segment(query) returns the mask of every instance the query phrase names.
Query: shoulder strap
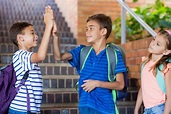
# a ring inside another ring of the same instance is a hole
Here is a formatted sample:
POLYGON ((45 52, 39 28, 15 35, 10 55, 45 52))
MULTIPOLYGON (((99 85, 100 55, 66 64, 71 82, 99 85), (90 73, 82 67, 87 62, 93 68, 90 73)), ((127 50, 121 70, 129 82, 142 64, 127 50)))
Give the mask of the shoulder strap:
POLYGON ((166 94, 166 89, 165 82, 163 74, 159 69, 163 69, 163 65, 160 65, 158 70, 158 67, 156 70, 156 75, 157 73, 156 78, 157 82, 160 88, 163 92, 164 93, 166 94))
POLYGON ((81 50, 80 55, 80 69, 81 71, 84 67, 84 65, 92 49, 92 46, 85 46, 87 47, 83 47, 81 50))
MULTIPOLYGON (((111 82, 113 82, 116 78, 114 71, 115 71, 116 65, 118 61, 117 55, 116 51, 119 51, 124 54, 121 55, 125 54, 124 55, 126 54, 123 52, 123 50, 120 51, 120 47, 118 50, 118 46, 114 44, 110 43, 108 45, 107 43, 106 52, 108 64, 108 80, 111 82)), ((117 97, 117 93, 116 90, 112 90, 112 94, 114 102, 116 102, 117 97)), ((119 113, 116 103, 115 104, 115 108, 116 114, 120 114, 119 113)), ((125 61, 124 61, 125 63, 127 62, 125 61)))
POLYGON ((20 82, 19 86, 17 86, 15 90, 18 92, 20 87, 23 86, 25 86, 25 83, 29 75, 29 71, 26 71, 23 77, 20 82))
MULTIPOLYGON (((160 65, 159 68, 158 70, 158 68, 156 70, 156 75, 157 73, 156 78, 159 88, 163 91, 162 92, 166 94, 166 90, 165 81, 163 75, 161 71, 159 69, 163 69, 161 68, 163 68, 163 65, 160 65)), ((141 73, 142 73, 142 69, 143 69, 147 61, 143 62, 145 63, 142 63, 141 69, 141 73)))
POLYGON ((23 77, 20 82, 19 86, 18 86, 14 89, 18 92, 21 86, 25 86, 26 88, 27 96, 27 111, 30 111, 30 96, 29 95, 27 86, 25 84, 26 81, 29 75, 29 71, 30 70, 26 71, 23 77))
POLYGON ((114 49, 109 45, 107 45, 106 52, 108 64, 108 77, 109 81, 113 82, 114 81, 116 77, 114 75, 114 70, 116 66, 117 60, 118 62, 117 55, 115 49, 114 49))
POLYGON ((108 45, 114 49, 119 51, 121 54, 123 58, 125 65, 126 63, 126 57, 124 49, 120 46, 116 44, 112 43, 108 43, 108 45))
POLYGON ((109 43, 108 42, 106 51, 108 62, 108 75, 109 81, 114 81, 116 77, 114 75, 114 70, 118 61, 117 55, 116 51, 119 51, 121 54, 123 58, 125 66, 126 64, 126 57, 124 49, 120 46, 113 43, 109 43))

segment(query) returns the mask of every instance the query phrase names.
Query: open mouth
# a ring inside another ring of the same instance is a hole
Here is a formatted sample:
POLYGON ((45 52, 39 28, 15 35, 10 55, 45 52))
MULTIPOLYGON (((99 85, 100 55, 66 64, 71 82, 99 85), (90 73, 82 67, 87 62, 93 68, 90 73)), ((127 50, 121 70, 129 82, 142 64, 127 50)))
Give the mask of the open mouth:
POLYGON ((87 39, 89 39, 93 36, 87 36, 87 39))

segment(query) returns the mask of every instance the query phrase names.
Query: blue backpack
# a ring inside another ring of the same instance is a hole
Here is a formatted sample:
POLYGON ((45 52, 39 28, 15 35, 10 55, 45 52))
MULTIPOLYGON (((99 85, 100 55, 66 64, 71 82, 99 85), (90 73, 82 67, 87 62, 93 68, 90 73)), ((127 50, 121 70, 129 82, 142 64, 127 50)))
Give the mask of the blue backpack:
MULTIPOLYGON (((21 81, 19 86, 17 87, 15 87, 16 77, 16 72, 15 72, 13 67, 13 63, 10 63, 10 64, 0 68, 0 114, 8 114, 9 107, 11 103, 11 102, 15 97, 18 92, 20 87, 24 85, 25 87, 25 81, 27 80, 29 72, 27 71, 24 75, 21 81)), ((28 103, 30 104, 29 100, 28 103)))
MULTIPOLYGON (((108 63, 108 79, 111 83, 112 82, 116 80, 116 76, 114 74, 115 68, 118 61, 117 55, 116 51, 119 51, 121 54, 123 58, 125 66, 126 66, 126 57, 125 52, 123 48, 117 45, 112 43, 108 43, 106 47, 106 52, 108 63)), ((128 84, 127 86, 128 73, 128 69, 127 68, 127 72, 122 73, 124 74, 124 82, 125 84, 123 90, 112 90, 112 93, 114 102, 119 101, 117 100, 121 100, 127 96, 127 88, 128 84)), ((84 65, 90 53, 93 48, 90 46, 85 46, 87 47, 83 47, 80 54, 80 69, 83 69, 84 67, 84 65)), ((118 114, 118 111, 116 105, 115 107, 117 112, 116 113, 118 114)), ((78 85, 78 82, 77 83, 78 85)))

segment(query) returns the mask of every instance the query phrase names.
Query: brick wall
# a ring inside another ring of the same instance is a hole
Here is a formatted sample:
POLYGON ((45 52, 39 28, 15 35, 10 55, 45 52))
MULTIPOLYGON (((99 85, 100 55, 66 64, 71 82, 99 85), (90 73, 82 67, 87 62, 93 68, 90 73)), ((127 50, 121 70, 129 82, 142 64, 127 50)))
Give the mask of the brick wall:
MULTIPOLYGON (((70 28, 72 33, 74 34, 74 38, 78 39, 77 42, 79 44, 87 44, 86 42, 85 35, 86 21, 87 17, 96 13, 104 13, 107 15, 111 16, 112 20, 114 20, 121 15, 120 12, 121 7, 117 0, 55 0, 55 1, 58 5, 58 6, 70 28)), ((149 4, 149 3, 153 4, 156 0, 139 0, 136 3, 132 2, 134 0, 125 0, 127 4, 130 8, 133 8, 142 5, 149 4)), ((113 34, 112 33, 108 41, 111 42, 111 41, 114 42, 119 43, 119 41, 115 39, 113 34)), ((164 0, 164 1, 167 6, 171 6, 171 1, 169 0, 164 0)))
POLYGON ((85 32, 86 28, 86 20, 88 16, 98 13, 105 13, 107 15, 111 16, 112 20, 113 20, 121 14, 117 13, 120 12, 120 7, 116 0, 89 0, 89 2, 86 1, 88 0, 79 0, 78 3, 78 36, 77 43, 79 44, 81 43, 86 44, 85 32))
MULTIPOLYGON (((121 15, 120 13, 121 5, 116 1, 118 0, 78 0, 78 38, 77 43, 80 44, 87 44, 86 41, 85 32, 86 24, 86 20, 88 16, 98 13, 105 13, 107 15, 111 16, 112 20, 114 20, 121 15)), ((157 0, 137 0, 139 1, 135 3, 131 2, 134 0, 125 0, 127 4, 130 8, 133 8, 141 5, 145 5, 151 3, 153 3, 157 0)), ((114 36, 112 33, 108 41, 116 42, 114 43, 119 43, 115 38, 114 40, 114 36)), ((164 0, 166 5, 170 6, 171 5, 171 1, 169 0, 164 0)))
MULTIPOLYGON (((140 71, 141 67, 140 66, 141 62, 141 58, 142 56, 146 56, 148 53, 147 49, 149 44, 151 40, 151 38, 146 38, 139 40, 126 43, 127 44, 120 45, 125 49, 126 53, 126 56, 127 60, 126 60, 128 68, 129 68, 129 78, 135 78, 139 80, 140 78, 140 71)), ((139 86, 139 83, 137 83, 137 86, 139 86)))
MULTIPOLYGON (((88 16, 98 13, 103 13, 110 16, 112 19, 113 20, 114 20, 122 14, 120 14, 121 6, 116 0, 99 0, 93 1, 95 0, 89 0, 89 2, 86 1, 88 0, 78 0, 78 38, 77 43, 80 44, 80 43, 87 44, 86 42, 85 35, 86 20, 88 16)), ((127 0, 126 1, 130 7, 134 7, 138 6, 144 2, 144 0, 139 0, 139 2, 137 3, 132 3, 132 0, 127 1, 127 0)), ((118 41, 114 39, 114 35, 112 34, 111 34, 108 40, 110 43, 111 41, 114 42, 119 43, 118 41)))

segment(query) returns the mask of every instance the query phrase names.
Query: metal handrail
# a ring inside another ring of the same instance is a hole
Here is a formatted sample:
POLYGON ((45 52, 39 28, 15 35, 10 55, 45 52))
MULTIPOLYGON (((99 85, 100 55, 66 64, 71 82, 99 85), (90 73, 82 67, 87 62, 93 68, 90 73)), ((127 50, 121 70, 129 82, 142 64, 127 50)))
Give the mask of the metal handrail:
MULTIPOLYGON (((147 24, 139 17, 125 4, 122 0, 117 0, 122 6, 123 8, 124 6, 124 10, 125 9, 138 21, 150 34, 154 37, 158 34, 147 24)), ((124 39, 123 36, 121 41, 124 41, 120 43, 123 43, 121 44, 126 43, 126 40, 123 40, 127 38, 125 37, 124 39)), ((124 36, 126 36, 125 34, 124 36)), ((122 36, 122 35, 121 34, 121 36, 122 36)))

